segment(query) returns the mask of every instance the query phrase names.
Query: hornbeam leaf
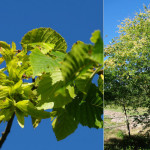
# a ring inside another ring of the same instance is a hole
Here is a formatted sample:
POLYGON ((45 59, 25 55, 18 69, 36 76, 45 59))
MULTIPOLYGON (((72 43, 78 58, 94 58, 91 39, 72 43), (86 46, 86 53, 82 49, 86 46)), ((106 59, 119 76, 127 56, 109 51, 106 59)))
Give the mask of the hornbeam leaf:
POLYGON ((53 128, 53 130, 58 141, 59 141, 65 138, 74 132, 77 128, 78 124, 75 119, 71 116, 64 110, 60 115, 56 117, 52 124, 53 128))
POLYGON ((27 45, 30 46, 34 48, 38 47, 43 54, 46 54, 50 52, 54 49, 55 45, 53 44, 46 43, 40 42, 36 43, 31 43, 27 45))
POLYGON ((101 74, 98 79, 98 86, 101 93, 105 93, 103 91, 103 88, 104 76, 101 74))
POLYGON ((1 86, 0 84, 0 100, 3 100, 8 96, 10 89, 8 86, 1 86))
POLYGON ((41 119, 37 119, 33 117, 30 118, 32 118, 32 122, 33 128, 36 128, 39 124, 41 121, 41 119))
POLYGON ((74 44, 70 52, 66 55, 62 64, 62 74, 64 78, 65 81, 68 82, 75 79, 82 71, 86 70, 91 66, 93 65, 93 62, 88 59, 89 56, 88 53, 90 49, 90 46, 85 44, 81 42, 76 43, 78 44, 74 44))
POLYGON ((56 60, 58 59, 54 59, 50 57, 46 56, 43 54, 41 52, 38 48, 34 48, 36 49, 32 50, 32 52, 30 56, 30 61, 33 71, 33 76, 39 75, 44 72, 52 72, 58 70, 59 70, 60 65, 58 61, 56 60))
POLYGON ((0 65, 4 60, 4 58, 2 57, 0 57, 0 65))
POLYGON ((51 114, 50 112, 42 111, 44 110, 39 110, 28 100, 22 100, 24 101, 20 101, 16 103, 16 107, 22 111, 22 112, 27 114, 30 115, 35 118, 42 119, 50 118, 51 114))
MULTIPOLYGON (((21 45, 24 47, 29 44, 36 43, 40 43, 38 42, 45 43, 53 44, 55 45, 54 50, 63 51, 65 52, 67 48, 67 45, 63 37, 54 30, 50 28, 38 28, 36 29, 32 29, 34 30, 30 31, 26 34, 25 34, 23 38, 22 37, 21 45)), ((31 49, 30 47, 29 50, 31 49)))
POLYGON ((10 101, 10 99, 6 97, 6 99, 4 100, 0 100, 0 109, 2 109, 6 108, 11 107, 13 103, 11 99, 10 101))
POLYGON ((18 109, 16 109, 15 113, 17 117, 18 124, 19 124, 21 128, 24 128, 24 113, 18 109))
POLYGON ((61 81, 55 82, 53 85, 52 79, 49 74, 48 74, 41 76, 43 77, 41 81, 40 80, 39 85, 37 91, 40 96, 41 94, 41 99, 38 104, 38 106, 37 104, 38 109, 42 109, 41 108, 46 110, 47 109, 62 107, 62 106, 67 104, 67 103, 71 102, 71 99, 68 89, 67 89, 64 87, 63 86, 64 83, 61 81))
POLYGON ((103 65, 103 42, 100 36, 100 32, 101 31, 97 30, 96 31, 95 30, 93 34, 92 32, 91 42, 95 43, 94 47, 93 48, 91 58, 102 65, 103 65))
POLYGON ((10 48, 11 50, 10 45, 3 41, 0 41, 0 47, 4 48, 5 49, 9 49, 10 51, 10 48))
POLYGON ((87 71, 79 75, 75 81, 75 83, 78 89, 85 94, 87 94, 88 91, 90 87, 91 82, 96 72, 97 71, 95 71, 92 69, 88 69, 87 71))
POLYGON ((4 109, 1 109, 0 112, 0 122, 5 121, 3 122, 8 121, 11 119, 11 118, 14 112, 14 109, 13 108, 9 109, 11 108, 7 109, 8 108, 4 109))
POLYGON ((84 126, 88 126, 90 128, 102 128, 103 124, 103 122, 101 118, 101 116, 103 113, 103 101, 102 96, 97 87, 93 84, 90 87, 89 92, 88 92, 86 97, 84 101, 82 101, 83 97, 83 94, 80 93, 79 95, 74 98, 74 100, 65 107, 68 112, 76 121, 80 123, 84 126))

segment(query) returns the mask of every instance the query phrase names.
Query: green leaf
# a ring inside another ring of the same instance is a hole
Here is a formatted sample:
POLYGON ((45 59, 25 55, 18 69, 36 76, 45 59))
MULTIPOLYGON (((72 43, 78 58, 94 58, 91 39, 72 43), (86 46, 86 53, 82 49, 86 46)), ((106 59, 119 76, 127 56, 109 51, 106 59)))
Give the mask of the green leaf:
POLYGON ((73 86, 69 85, 65 88, 67 88, 72 99, 73 98, 76 96, 75 92, 75 88, 73 86))
POLYGON ((76 96, 74 100, 65 107, 68 112, 76 121, 80 123, 84 126, 88 126, 90 128, 102 128, 103 126, 103 122, 101 118, 101 116, 103 113, 103 98, 97 87, 93 84, 91 85, 86 97, 83 102, 82 99, 84 98, 82 93, 81 95, 81 93, 76 96))
POLYGON ((68 113, 64 110, 60 115, 56 117, 56 118, 53 122, 52 124, 53 128, 53 130, 58 141, 59 141, 65 138, 74 132, 77 128, 78 124, 73 117, 68 114, 70 113, 68 113))
POLYGON ((67 103, 71 102, 71 99, 68 89, 67 90, 64 86, 63 88, 63 82, 61 81, 59 81, 54 84, 52 83, 52 79, 49 74, 45 74, 47 75, 41 76, 44 78, 40 81, 37 91, 40 96, 41 94, 41 99, 38 104, 38 109, 42 108, 45 109, 50 109, 54 107, 55 108, 62 107, 62 106, 67 104, 67 103))
POLYGON ((22 101, 18 101, 20 102, 16 103, 16 107, 22 111, 22 112, 32 116, 33 117, 40 119, 43 119, 50 118, 50 112, 42 111, 44 110, 39 110, 28 100, 24 100, 22 101))
POLYGON ((8 96, 10 89, 8 86, 4 86, 0 85, 0 100, 3 100, 8 96))
POLYGON ((24 128, 24 113, 18 109, 16 109, 15 113, 17 117, 18 124, 19 124, 21 128, 24 128))
POLYGON ((90 46, 83 43, 84 42, 79 42, 76 44, 74 44, 70 52, 66 55, 62 64, 62 74, 64 78, 65 81, 68 82, 72 81, 73 80, 83 71, 88 69, 90 65, 91 66, 94 64, 87 58, 89 57, 88 52, 90 50, 90 46))
POLYGON ((59 70, 60 65, 58 61, 56 60, 58 59, 54 59, 50 57, 46 56, 43 54, 41 52, 38 48, 34 48, 36 49, 32 50, 32 52, 30 56, 30 61, 33 71, 33 76, 40 75, 42 74, 40 73, 47 72, 52 72, 58 70, 59 70))
POLYGON ((87 71, 82 73, 76 78, 75 83, 78 89, 79 90, 85 94, 87 94, 88 91, 90 87, 90 85, 94 76, 96 72, 97 71, 95 71, 92 69, 87 69, 89 70, 85 70, 87 71))
POLYGON ((2 57, 0 57, 0 65, 4 60, 4 58, 2 57))
POLYGON ((21 87, 23 82, 21 81, 23 80, 19 80, 11 89, 10 93, 12 94, 13 93, 17 93, 17 92, 21 91, 21 87))
POLYGON ((8 108, 4 109, 1 109, 0 112, 0 122, 5 121, 3 122, 8 121, 11 119, 11 118, 14 112, 14 109, 12 108, 6 109, 8 108))
POLYGON ((30 31, 26 34, 24 36, 22 39, 21 44, 24 48, 25 47, 29 44, 36 43, 42 43, 46 45, 46 43, 53 44, 55 45, 54 50, 63 51, 65 52, 67 48, 67 45, 63 37, 54 30, 50 28, 38 28, 36 29, 32 29, 34 30, 30 31))
POLYGON ((94 33, 92 33, 91 42, 95 43, 94 48, 93 46, 92 54, 91 58, 100 64, 103 65, 103 42, 100 36, 100 32, 101 31, 98 30, 94 31, 94 33))
POLYGON ((37 119, 33 117, 30 118, 32 118, 32 122, 33 128, 36 128, 39 124, 41 121, 41 119, 37 119))
POLYGON ((14 43, 12 43, 13 48, 10 48, 10 45, 5 42, 1 41, 0 42, 0 53, 3 57, 3 58, 6 62, 7 65, 13 58, 16 53, 16 50, 12 49, 14 48, 14 43))
POLYGON ((11 50, 10 45, 3 41, 0 41, 0 47, 4 48, 5 49, 9 49, 10 51, 10 48, 11 50))
POLYGON ((53 44, 46 43, 40 42, 36 43, 31 43, 27 45, 30 46, 34 48, 36 48, 36 47, 40 49, 40 51, 44 54, 46 54, 50 52, 54 49, 55 45, 53 44))
POLYGON ((103 88, 104 78, 105 77, 101 74, 98 79, 98 86, 101 93, 104 93, 103 88))
POLYGON ((7 108, 11 107, 13 104, 12 100, 10 100, 10 99, 6 97, 6 99, 4 100, 0 100, 0 109, 7 108))

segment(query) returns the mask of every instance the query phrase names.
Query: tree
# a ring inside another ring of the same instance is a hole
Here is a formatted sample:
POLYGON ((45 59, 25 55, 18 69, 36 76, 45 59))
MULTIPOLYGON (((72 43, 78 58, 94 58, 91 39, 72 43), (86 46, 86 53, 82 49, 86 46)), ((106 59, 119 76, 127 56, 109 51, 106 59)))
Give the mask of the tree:
POLYGON ((128 18, 123 21, 119 27, 119 33, 120 33, 119 37, 113 39, 111 44, 105 48, 105 54, 108 58, 105 62, 105 101, 106 103, 111 101, 113 103, 122 106, 126 119, 127 126, 129 137, 130 135, 130 130, 126 106, 130 106, 135 109, 142 106, 145 107, 150 108, 150 94, 149 96, 150 90, 150 76, 149 78, 150 70, 150 9, 144 6, 144 12, 137 13, 133 19, 128 18))
POLYGON ((92 44, 86 44, 80 41, 74 44, 70 52, 66 53, 67 45, 63 37, 55 31, 50 28, 39 28, 28 32, 22 39, 21 43, 22 47, 22 50, 16 50, 16 46, 13 41, 11 46, 5 42, 0 41, 0 55, 1 53, 0 62, 1 66, 6 66, 1 68, 0 73, 0 122, 8 122, 7 126, 0 140, 0 147, 2 146, 11 128, 14 116, 16 115, 18 123, 23 129, 24 125, 24 117, 31 116, 33 127, 36 128, 43 119, 51 118, 52 122, 53 130, 58 141, 65 138, 76 130, 79 123, 90 128, 103 128, 103 122, 101 118, 103 111, 103 77, 102 73, 103 61, 103 43, 100 37, 100 31, 98 30, 93 33, 91 39, 92 44), (92 83, 93 77, 99 73, 99 77, 98 81, 99 87, 92 83), (32 78, 32 82, 23 82, 26 78, 28 81, 32 78))

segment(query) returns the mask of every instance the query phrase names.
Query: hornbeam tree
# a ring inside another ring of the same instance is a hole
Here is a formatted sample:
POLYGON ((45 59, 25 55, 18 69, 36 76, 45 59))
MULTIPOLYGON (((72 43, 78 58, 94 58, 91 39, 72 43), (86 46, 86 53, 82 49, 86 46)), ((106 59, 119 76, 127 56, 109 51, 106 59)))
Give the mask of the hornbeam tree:
POLYGON ((94 128, 98 129, 103 127, 103 123, 101 116, 103 113, 103 70, 102 72, 103 64, 103 43, 100 35, 100 31, 96 30, 92 35, 91 40, 92 44, 86 44, 80 41, 76 42, 72 47, 71 51, 67 52, 66 53, 67 45, 63 37, 51 28, 40 28, 30 31, 24 35, 21 42, 22 50, 16 50, 16 45, 13 41, 11 46, 5 42, 0 41, 0 94, 0 122, 8 122, 6 129, 3 133, 0 142, 0 147, 1 147, 10 131, 14 116, 16 116, 19 126, 24 129, 24 117, 31 116, 33 127, 36 128, 43 119, 51 119, 53 130, 58 141, 63 139, 74 132, 77 128, 79 123, 84 126, 88 126, 90 128, 94 128), (98 87, 91 81, 97 73, 99 76, 98 83, 98 87), (32 79, 32 82, 23 82, 23 79, 32 79))
POLYGON ((126 119, 127 126, 129 137, 130 135, 130 130, 128 118, 127 113, 127 107, 132 105, 132 109, 136 109, 138 107, 145 107, 150 109, 150 9, 145 7, 143 12, 137 13, 133 19, 128 18, 123 21, 119 27, 119 32, 120 34, 118 38, 113 39, 111 44, 106 46, 104 54, 108 58, 105 62, 105 99, 106 105, 108 101, 115 104, 122 106, 126 119))

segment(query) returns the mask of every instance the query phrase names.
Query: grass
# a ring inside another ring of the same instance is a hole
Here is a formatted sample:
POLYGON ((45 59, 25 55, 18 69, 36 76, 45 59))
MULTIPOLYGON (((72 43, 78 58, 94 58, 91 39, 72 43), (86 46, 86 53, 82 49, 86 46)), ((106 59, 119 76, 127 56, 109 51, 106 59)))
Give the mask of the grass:
POLYGON ((127 135, 124 135, 123 138, 120 139, 116 138, 112 138, 107 141, 108 142, 104 144, 104 149, 107 150, 150 150, 150 138, 146 137, 142 135, 134 135, 129 138, 127 135))

